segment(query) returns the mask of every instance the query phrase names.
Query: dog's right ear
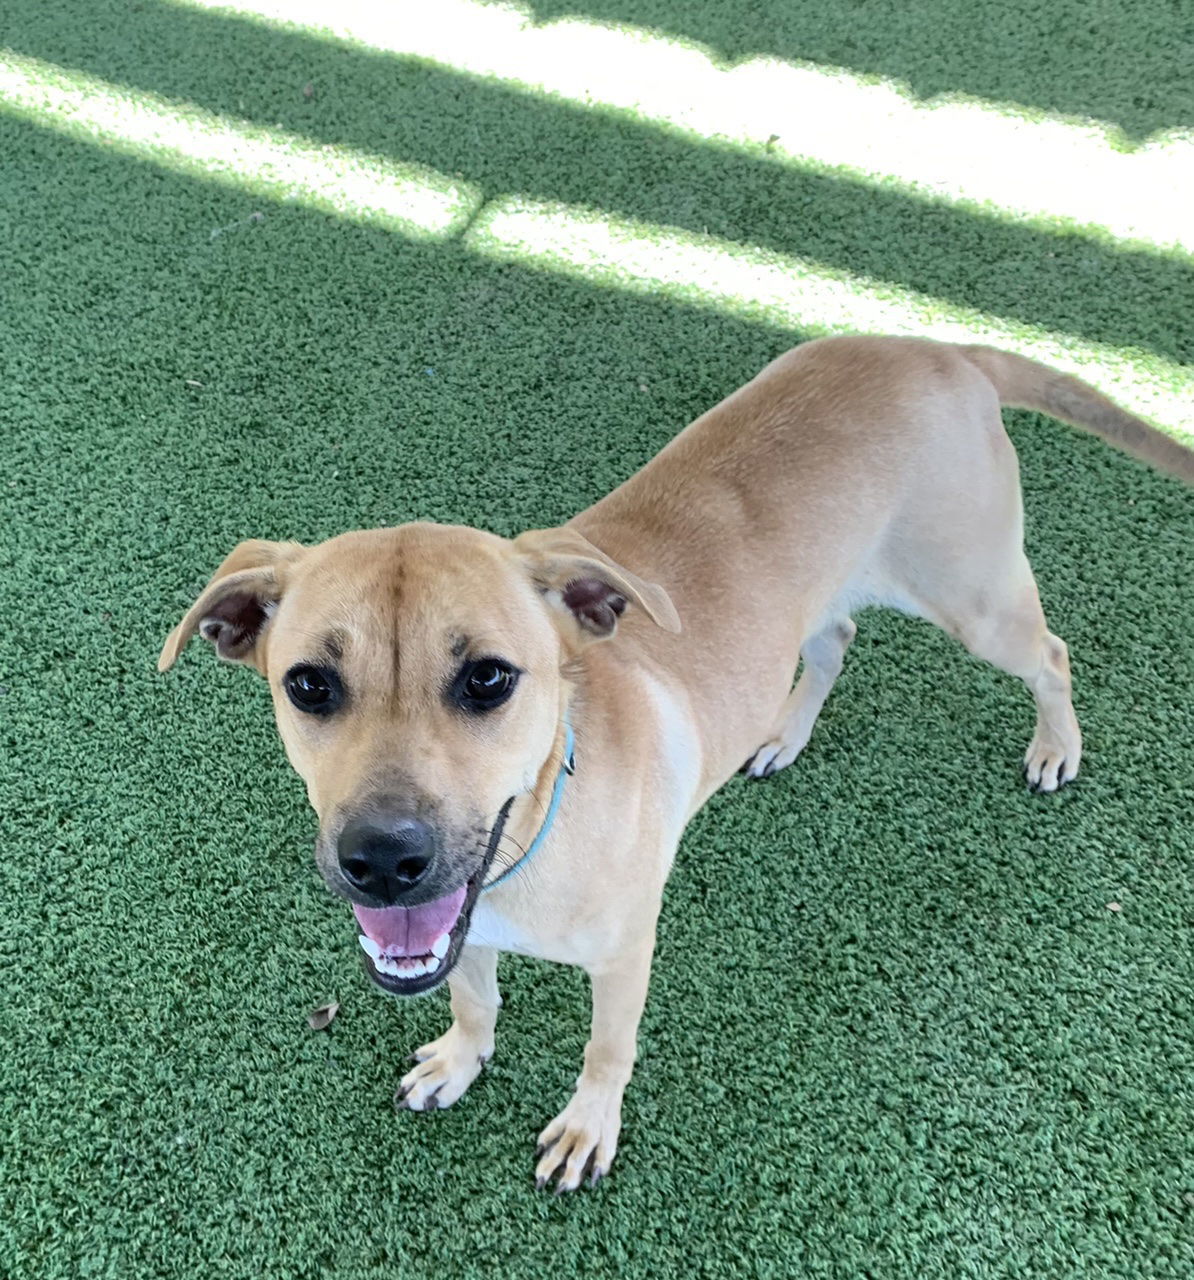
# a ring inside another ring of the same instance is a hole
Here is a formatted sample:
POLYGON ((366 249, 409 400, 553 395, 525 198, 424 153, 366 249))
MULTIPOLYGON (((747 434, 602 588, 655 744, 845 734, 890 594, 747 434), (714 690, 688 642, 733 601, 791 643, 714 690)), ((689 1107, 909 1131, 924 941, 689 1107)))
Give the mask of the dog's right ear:
POLYGON ((225 661, 245 663, 261 670, 258 643, 283 593, 287 574, 305 550, 299 543, 252 540, 240 543, 220 566, 200 596, 167 638, 158 660, 158 670, 164 672, 172 666, 191 637, 197 631, 213 644, 219 657, 225 661))

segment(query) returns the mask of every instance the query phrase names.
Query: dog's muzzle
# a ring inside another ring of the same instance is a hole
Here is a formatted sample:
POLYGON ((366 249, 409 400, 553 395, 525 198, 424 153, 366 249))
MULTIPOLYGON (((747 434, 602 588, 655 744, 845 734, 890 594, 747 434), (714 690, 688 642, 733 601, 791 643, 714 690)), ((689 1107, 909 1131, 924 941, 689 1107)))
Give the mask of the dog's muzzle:
MULTIPOLYGON (((365 970, 379 987, 396 995, 417 995, 437 987, 455 966, 466 939, 473 909, 485 884, 512 801, 505 803, 490 833, 482 863, 467 882, 443 896, 415 906, 396 905, 373 907, 352 905, 361 932, 359 942, 365 954, 365 970)), ((405 830, 395 840, 376 842, 374 835, 366 836, 365 845, 372 845, 372 852, 354 865, 351 859, 359 855, 350 851, 350 862, 340 861, 347 880, 357 888, 365 888, 354 879, 349 867, 372 886, 371 893, 387 886, 392 875, 398 891, 411 886, 405 875, 422 856, 413 846, 418 840, 405 830)), ((359 843, 355 835, 345 848, 356 851, 359 843)))

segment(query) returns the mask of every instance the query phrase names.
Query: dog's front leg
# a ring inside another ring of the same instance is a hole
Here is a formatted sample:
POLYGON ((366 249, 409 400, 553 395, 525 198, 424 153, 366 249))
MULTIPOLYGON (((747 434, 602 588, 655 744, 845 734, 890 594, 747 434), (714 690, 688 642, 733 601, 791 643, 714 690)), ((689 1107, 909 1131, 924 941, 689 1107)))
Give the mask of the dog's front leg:
POLYGON ((497 950, 466 944, 449 978, 453 1023, 444 1035, 416 1050, 417 1065, 403 1077, 395 1097, 395 1106, 418 1111, 449 1107, 462 1096, 493 1052, 496 1020, 501 1001, 497 985, 497 950))
POLYGON ((592 991, 592 1028, 576 1090, 566 1109, 540 1134, 535 1184, 541 1188, 556 1174, 556 1192, 578 1189, 587 1174, 591 1186, 608 1171, 616 1150, 621 1120, 621 1102, 636 1059, 637 1030, 646 1000, 654 938, 612 962, 589 968, 592 991))

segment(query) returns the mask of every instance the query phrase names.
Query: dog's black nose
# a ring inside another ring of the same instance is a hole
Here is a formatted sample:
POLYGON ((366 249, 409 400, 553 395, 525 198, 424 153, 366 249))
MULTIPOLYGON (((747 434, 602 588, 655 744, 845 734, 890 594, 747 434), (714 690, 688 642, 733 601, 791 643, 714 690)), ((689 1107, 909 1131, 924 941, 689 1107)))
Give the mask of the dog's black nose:
POLYGON ((359 818, 351 820, 342 831, 338 843, 338 857, 343 874, 351 886, 387 905, 395 904, 426 875, 432 861, 434 837, 429 826, 417 818, 402 817, 394 819, 359 818))

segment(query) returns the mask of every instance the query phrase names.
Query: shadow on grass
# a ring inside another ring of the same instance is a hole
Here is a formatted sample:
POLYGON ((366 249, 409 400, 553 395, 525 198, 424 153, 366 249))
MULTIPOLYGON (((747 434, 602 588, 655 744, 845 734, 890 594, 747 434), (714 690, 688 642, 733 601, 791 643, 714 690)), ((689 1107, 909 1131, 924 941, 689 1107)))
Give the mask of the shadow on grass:
POLYGON ((315 138, 426 165, 477 184, 487 198, 512 193, 582 205, 776 250, 997 315, 1111 344, 1148 349, 1179 361, 1194 360, 1194 339, 1186 322, 1194 270, 1180 255, 1122 250, 1085 235, 1041 231, 860 183, 792 170, 757 157, 692 142, 622 116, 560 104, 394 56, 368 53, 222 16, 149 3, 132 13, 120 6, 97 8, 89 21, 25 0, 12 0, 8 39, 21 52, 130 86, 315 138))
POLYGON ((916 4, 879 5, 862 0, 826 5, 806 0, 704 0, 699 5, 681 0, 532 0, 531 9, 541 23, 569 17, 638 26, 699 42, 729 64, 756 55, 775 55, 788 60, 816 62, 901 81, 922 99, 957 93, 1069 116, 1091 117, 1118 127, 1135 143, 1170 127, 1194 125, 1194 83, 1188 71, 1194 55, 1194 19, 1164 0, 1147 0, 1129 5, 1090 5, 1080 0, 1057 0, 1046 6, 1031 0, 923 0, 916 4))

